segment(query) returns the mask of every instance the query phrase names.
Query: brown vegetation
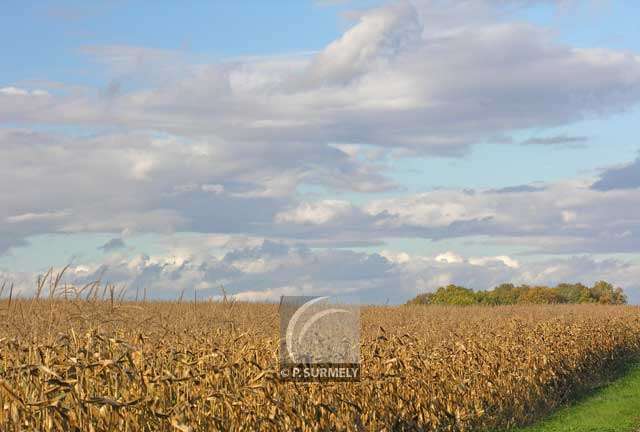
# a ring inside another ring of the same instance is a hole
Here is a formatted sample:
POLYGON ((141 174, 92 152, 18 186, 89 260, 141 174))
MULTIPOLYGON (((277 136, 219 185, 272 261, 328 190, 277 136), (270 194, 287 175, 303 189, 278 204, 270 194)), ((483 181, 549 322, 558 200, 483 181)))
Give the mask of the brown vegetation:
POLYGON ((278 305, 225 302, 123 302, 107 289, 105 301, 90 295, 71 299, 14 299, 0 301, 0 431, 34 430, 117 431, 284 430, 316 431, 329 430, 467 430, 502 429, 537 418, 607 375, 608 371, 640 353, 640 311, 637 307, 592 305, 476 307, 366 307, 362 313, 362 381, 358 383, 283 383, 277 377, 278 305))

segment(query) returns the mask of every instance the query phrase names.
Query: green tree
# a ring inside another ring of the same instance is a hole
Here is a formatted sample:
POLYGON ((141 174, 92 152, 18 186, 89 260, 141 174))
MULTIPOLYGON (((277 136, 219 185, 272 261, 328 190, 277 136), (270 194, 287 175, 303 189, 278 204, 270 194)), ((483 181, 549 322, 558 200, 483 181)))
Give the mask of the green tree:
POLYGON ((612 284, 605 281, 597 281, 594 285, 590 290, 591 296, 597 303, 604 304, 626 304, 627 300, 626 296, 621 288, 615 288, 612 284))
POLYGON ((519 299, 519 303, 530 304, 555 304, 562 303, 562 298, 554 290, 547 287, 539 286, 529 287, 524 291, 519 299))
POLYGON ((478 300, 473 290, 463 287, 451 284, 445 287, 441 287, 437 289, 432 299, 432 304, 451 305, 468 305, 477 304, 478 300))
POLYGON ((563 303, 567 304, 588 303, 613 304, 627 304, 627 298, 622 289, 614 286, 606 281, 599 281, 591 289, 580 283, 572 284, 562 283, 553 288, 545 286, 537 286, 502 284, 491 290, 474 292, 473 290, 453 284, 439 288, 433 293, 420 294, 408 302, 408 304, 470 305, 476 304, 489 305, 538 304, 556 304, 563 303))
POLYGON ((588 287, 580 283, 573 284, 565 283, 560 283, 555 289, 557 293, 560 297, 562 299, 562 303, 568 303, 572 304, 577 303, 586 303, 593 302, 592 296, 590 291, 588 287))
POLYGON ((483 303, 494 305, 510 305, 519 303, 520 296, 522 295, 523 289, 507 282, 496 287, 492 290, 486 291, 483 297, 483 303))
POLYGON ((412 305, 417 305, 432 304, 432 300, 435 294, 431 293, 424 293, 418 295, 414 298, 408 301, 407 304, 412 305))

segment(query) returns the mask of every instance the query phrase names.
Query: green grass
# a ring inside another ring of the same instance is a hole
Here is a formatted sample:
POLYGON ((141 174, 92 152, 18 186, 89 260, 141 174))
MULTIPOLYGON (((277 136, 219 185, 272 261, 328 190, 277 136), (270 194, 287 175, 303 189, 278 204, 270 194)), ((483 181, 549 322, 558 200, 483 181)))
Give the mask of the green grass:
POLYGON ((520 432, 623 432, 640 431, 640 364, 635 364, 620 378, 609 385, 595 391, 581 399, 573 405, 561 409, 545 420, 531 427, 517 429, 520 432))

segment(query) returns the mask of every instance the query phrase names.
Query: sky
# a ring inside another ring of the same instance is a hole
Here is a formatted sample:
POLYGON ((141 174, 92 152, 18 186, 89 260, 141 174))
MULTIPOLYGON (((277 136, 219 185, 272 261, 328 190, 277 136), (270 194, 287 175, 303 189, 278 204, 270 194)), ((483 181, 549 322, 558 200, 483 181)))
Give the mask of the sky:
POLYGON ((0 25, 0 281, 12 281, 23 296, 33 292, 38 274, 70 264, 63 282, 79 286, 95 280, 126 286, 130 296, 143 288, 154 298, 172 299, 197 290, 199 298, 219 297, 223 289, 241 300, 273 300, 293 294, 354 296, 367 303, 398 303, 451 282, 480 290, 504 283, 550 284, 607 280, 625 289, 632 303, 640 303, 640 92, 640 36, 636 23, 640 5, 631 1, 515 0, 315 1, 171 2, 111 1, 4 2, 0 25))

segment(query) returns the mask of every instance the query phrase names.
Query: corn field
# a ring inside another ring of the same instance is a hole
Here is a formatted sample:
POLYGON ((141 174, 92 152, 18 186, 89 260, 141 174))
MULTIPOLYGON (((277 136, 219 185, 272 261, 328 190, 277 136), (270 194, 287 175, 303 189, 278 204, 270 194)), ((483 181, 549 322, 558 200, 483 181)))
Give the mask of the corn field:
POLYGON ((588 305, 554 306, 449 307, 428 306, 366 307, 362 309, 361 349, 362 381, 355 383, 309 383, 281 382, 278 377, 278 305, 230 302, 128 302, 114 298, 113 292, 105 298, 44 298, 1 300, 0 305, 0 431, 44 430, 87 431, 347 431, 456 431, 504 430, 536 419, 607 377, 612 370, 640 353, 640 311, 637 307, 588 305))

